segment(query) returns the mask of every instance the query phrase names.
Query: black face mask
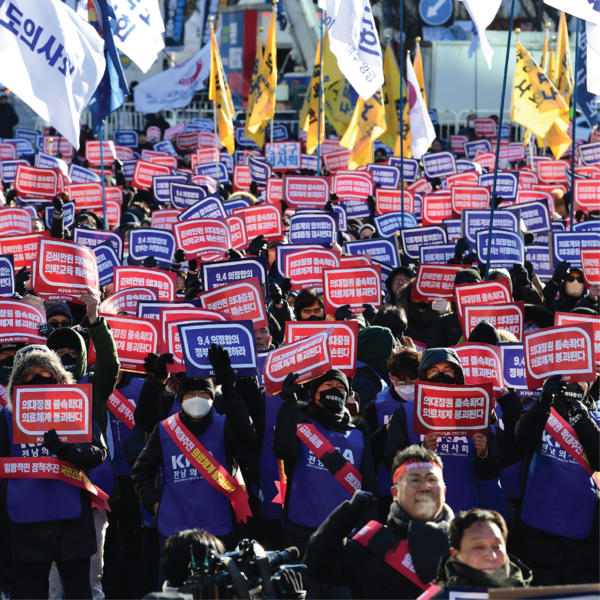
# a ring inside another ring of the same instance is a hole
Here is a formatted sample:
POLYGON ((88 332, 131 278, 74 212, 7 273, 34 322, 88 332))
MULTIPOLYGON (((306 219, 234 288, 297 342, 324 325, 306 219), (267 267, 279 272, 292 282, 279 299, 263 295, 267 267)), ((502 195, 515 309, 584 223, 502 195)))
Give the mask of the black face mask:
POLYGON ((68 353, 65 353, 60 359, 63 366, 68 371, 74 370, 73 369, 77 363, 78 359, 75 358, 68 353))
POLYGON ((331 388, 331 389, 323 391, 319 393, 319 401, 325 409, 329 412, 337 414, 342 412, 344 408, 347 396, 345 392, 343 392, 336 388, 331 388))
POLYGON ((14 365, 14 355, 11 355, 0 361, 0 368, 10 371, 12 371, 12 369, 14 365))
POLYGON ((56 383, 55 377, 47 377, 40 375, 42 374, 36 373, 32 379, 25 383, 25 385, 51 385, 56 383))
POLYGON ((560 394, 559 397, 565 404, 565 405, 569 405, 578 401, 582 401, 587 393, 584 390, 577 382, 573 382, 566 385, 565 391, 560 394))
POLYGON ((443 372, 440 372, 433 377, 426 381, 430 383, 449 384, 456 384, 456 378, 450 376, 443 372))
POLYGON ((308 319, 302 319, 302 321, 324 321, 325 319, 325 317, 319 317, 315 315, 311 315, 308 319))

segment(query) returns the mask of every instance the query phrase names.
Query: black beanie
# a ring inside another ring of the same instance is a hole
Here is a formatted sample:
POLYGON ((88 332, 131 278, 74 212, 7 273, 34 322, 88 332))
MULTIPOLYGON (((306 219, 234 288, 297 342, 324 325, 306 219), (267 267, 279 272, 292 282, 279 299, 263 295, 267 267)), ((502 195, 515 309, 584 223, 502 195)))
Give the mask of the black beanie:
POLYGON ((49 337, 47 344, 49 348, 56 351, 61 348, 68 348, 72 350, 81 351, 80 341, 77 334, 73 332, 70 328, 57 328, 49 337))
POLYGON ((197 390, 208 392, 214 401, 215 395, 215 389, 212 380, 199 378, 190 378, 184 375, 179 382, 177 393, 177 399, 181 402, 182 398, 185 393, 197 390))
POLYGON ((345 387, 347 395, 349 392, 349 385, 348 380, 345 374, 340 371, 336 369, 332 369, 327 372, 319 377, 315 379, 310 382, 309 395, 310 399, 314 399, 314 396, 320 386, 324 383, 332 380, 341 382, 345 387))
POLYGON ((468 339, 468 343, 482 343, 494 345, 502 341, 500 335, 495 327, 485 320, 482 320, 472 331, 468 339))
POLYGON ((476 282, 481 282, 482 278, 480 273, 478 269, 474 268, 468 268, 457 271, 454 282, 454 285, 458 285, 463 283, 476 282))
POLYGON ((552 327, 554 324, 554 313, 544 306, 536 304, 524 304, 524 321, 527 322, 532 321, 540 328, 552 327))

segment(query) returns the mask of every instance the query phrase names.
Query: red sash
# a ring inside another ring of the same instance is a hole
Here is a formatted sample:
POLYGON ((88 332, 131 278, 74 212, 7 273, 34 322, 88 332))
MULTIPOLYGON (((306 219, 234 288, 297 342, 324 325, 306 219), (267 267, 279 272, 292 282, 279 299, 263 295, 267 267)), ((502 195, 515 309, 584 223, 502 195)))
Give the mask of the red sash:
POLYGON ((8 458, 0 459, 0 479, 52 479, 73 485, 89 492, 92 506, 97 508, 104 514, 104 510, 110 510, 108 503, 108 495, 93 484, 82 470, 71 463, 50 457, 38 458, 22 457, 24 458, 8 458))
POLYGON ((593 471, 586 456, 585 452, 579 440, 576 432, 566 420, 562 418, 554 408, 551 408, 551 413, 545 426, 545 430, 581 467, 585 469, 594 480, 600 489, 600 473, 593 471))
POLYGON ((134 415, 135 406, 118 391, 115 389, 109 398, 107 403, 109 411, 115 416, 131 430, 132 430, 135 424, 134 415))
POLYGON ((361 489, 362 481, 362 477, 359 471, 336 450, 329 440, 323 437, 319 431, 314 425, 307 423, 302 423, 297 425, 297 435, 300 439, 316 457, 332 474, 339 483, 352 495, 357 491, 361 489), (327 458, 336 454, 342 458, 345 463, 343 467, 336 472, 331 471, 327 458))
POLYGON ((239 469, 235 478, 230 475, 226 468, 219 464, 203 445, 196 439, 182 422, 177 413, 162 422, 165 430, 190 463, 213 488, 228 498, 233 508, 238 521, 247 522, 247 518, 251 513, 248 502, 248 498, 239 469))
POLYGON ((410 554, 407 541, 399 538, 380 523, 376 521, 370 521, 352 538, 372 551, 394 569, 413 583, 426 591, 433 583, 424 584, 418 577, 414 568, 410 554), (375 540, 376 535, 379 539, 375 540))
POLYGON ((273 503, 277 503, 283 506, 285 502, 286 493, 287 489, 287 477, 285 473, 284 464, 284 460, 277 459, 278 467, 279 480, 274 482, 277 489, 278 493, 271 502, 273 503))

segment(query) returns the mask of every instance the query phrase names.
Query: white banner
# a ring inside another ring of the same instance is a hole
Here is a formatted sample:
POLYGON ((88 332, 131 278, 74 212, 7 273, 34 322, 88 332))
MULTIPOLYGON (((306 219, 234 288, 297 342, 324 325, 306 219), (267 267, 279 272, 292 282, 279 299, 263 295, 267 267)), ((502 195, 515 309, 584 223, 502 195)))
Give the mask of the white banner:
POLYGON ((503 0, 462 0, 477 29, 478 35, 480 39, 481 47, 483 53, 490 70, 492 63, 492 57, 494 53, 485 35, 485 29, 491 24, 497 13, 503 0))
POLYGON ((587 44, 587 85, 588 91, 596 95, 600 95, 600 25, 586 22, 587 44))
POLYGON ((544 0, 544 3, 568 14, 582 19, 591 23, 600 24, 600 4, 595 0, 544 0))
POLYGON ((407 56, 407 80, 409 103, 409 112, 411 139, 411 147, 414 158, 419 159, 425 154, 436 136, 435 130, 433 125, 426 105, 421 93, 419 83, 409 56, 407 56))

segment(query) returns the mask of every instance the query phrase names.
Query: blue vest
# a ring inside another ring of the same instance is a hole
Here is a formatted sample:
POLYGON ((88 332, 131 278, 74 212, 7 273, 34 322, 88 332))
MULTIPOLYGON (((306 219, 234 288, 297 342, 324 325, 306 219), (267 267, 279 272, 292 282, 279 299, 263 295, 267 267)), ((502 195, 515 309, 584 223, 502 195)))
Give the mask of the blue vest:
MULTIPOLYGON (((545 430, 542 435, 542 442, 536 450, 530 464, 523 501, 522 520, 530 526, 553 534, 576 539, 584 539, 590 534, 596 501, 596 486, 588 472, 575 461, 545 430)), ((590 416, 600 426, 600 412, 590 412, 590 416)))
POLYGON ((283 511, 283 505, 271 502, 279 494, 274 482, 279 480, 278 462, 273 454, 272 449, 272 440, 278 412, 283 402, 279 395, 271 396, 265 394, 264 399, 265 412, 264 421, 264 430, 260 460, 261 474, 261 479, 260 508, 262 516, 267 519, 281 519, 283 511))
MULTIPOLYGON (((189 463, 165 429, 165 420, 158 425, 163 459, 164 485, 157 517, 158 532, 165 538, 185 529, 201 528, 216 536, 224 536, 230 533, 232 528, 230 501, 222 494, 213 488, 189 463)), ((222 467, 226 468, 224 429, 226 417, 217 415, 212 408, 213 420, 203 435, 197 438, 222 467)))
MULTIPOLYGON (((289 496, 289 505, 288 518, 295 524, 313 528, 319 527, 332 511, 343 502, 351 499, 351 495, 316 458, 304 443, 298 440, 301 450, 295 465, 289 496)), ((363 435, 358 429, 350 429, 345 434, 324 429, 314 421, 306 421, 315 426, 323 437, 327 440, 359 471, 364 446, 363 435)))
MULTIPOLYGON (((392 397, 388 387, 377 395, 375 402, 378 428, 387 424, 396 409, 401 403, 392 397)), ((390 491, 393 484, 391 476, 385 468, 383 460, 377 466, 377 474, 379 493, 383 495, 390 495, 390 491)))
MULTIPOLYGON (((49 479, 7 479, 7 506, 9 518, 13 521, 19 523, 29 523, 46 521, 76 519, 82 515, 82 500, 79 488, 61 481, 49 479)), ((7 408, 3 408, 11 442, 10 457, 15 458, 27 457, 32 458, 58 458, 55 454, 51 453, 41 444, 13 444, 13 413, 7 408)))

